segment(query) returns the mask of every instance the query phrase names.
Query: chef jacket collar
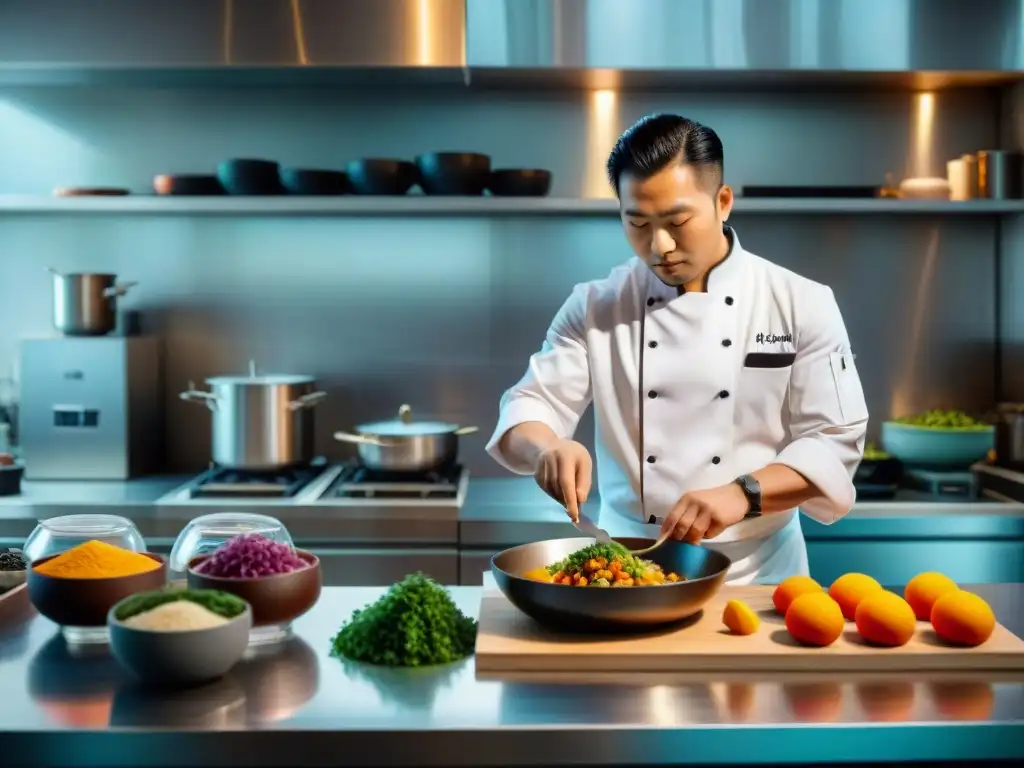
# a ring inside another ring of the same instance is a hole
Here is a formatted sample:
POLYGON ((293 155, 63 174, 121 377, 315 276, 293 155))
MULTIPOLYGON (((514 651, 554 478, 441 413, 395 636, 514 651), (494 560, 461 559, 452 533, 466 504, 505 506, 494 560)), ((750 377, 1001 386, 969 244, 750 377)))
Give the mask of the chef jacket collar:
MULTIPOLYGON (((706 292, 714 295, 733 296, 737 293, 747 257, 747 253, 742 247, 734 228, 724 224, 723 229, 730 246, 725 258, 709 270, 704 279, 706 292)), ((680 289, 664 284, 642 261, 638 263, 648 275, 648 296, 668 302, 681 294, 680 289)))

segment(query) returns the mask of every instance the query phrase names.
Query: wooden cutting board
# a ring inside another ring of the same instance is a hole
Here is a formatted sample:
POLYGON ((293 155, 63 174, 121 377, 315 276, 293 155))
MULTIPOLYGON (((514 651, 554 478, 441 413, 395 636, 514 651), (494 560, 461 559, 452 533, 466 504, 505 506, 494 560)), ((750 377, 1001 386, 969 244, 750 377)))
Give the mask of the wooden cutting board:
POLYGON ((773 586, 742 587, 723 587, 695 622, 678 630, 638 636, 606 636, 562 634, 547 630, 516 609, 499 591, 486 589, 482 600, 476 649, 476 671, 486 674, 548 672, 576 673, 715 672, 908 672, 932 670, 1024 670, 1024 642, 999 624, 989 641, 975 649, 945 646, 927 623, 919 622, 915 638, 901 648, 874 648, 860 641, 852 622, 832 647, 811 649, 798 644, 787 634, 782 617, 773 612, 771 598, 773 586), (720 621, 726 600, 741 599, 762 616, 759 632, 748 636, 733 636, 720 621))

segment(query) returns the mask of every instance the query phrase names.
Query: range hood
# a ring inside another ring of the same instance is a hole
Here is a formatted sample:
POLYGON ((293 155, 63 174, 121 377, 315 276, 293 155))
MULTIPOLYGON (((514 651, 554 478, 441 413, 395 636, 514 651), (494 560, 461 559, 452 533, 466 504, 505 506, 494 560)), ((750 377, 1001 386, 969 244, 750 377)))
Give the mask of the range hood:
POLYGON ((430 77, 470 83, 522 79, 551 82, 573 75, 594 85, 639 76, 670 83, 674 77, 735 78, 766 81, 842 73, 860 77, 932 72, 960 80, 990 82, 1017 78, 1024 67, 1024 0, 0 0, 0 75, 7 79, 109 72, 135 73, 151 82, 166 74, 194 72, 235 82, 247 72, 280 73, 313 81, 326 74, 399 72, 408 77, 430 77))
POLYGON ((227 83, 253 72, 298 74, 314 78, 325 72, 418 71, 422 73, 448 73, 462 82, 465 62, 465 0, 0 0, 0 73, 5 81, 64 81, 107 73, 136 74, 143 83, 192 73, 199 76, 221 75, 227 83))

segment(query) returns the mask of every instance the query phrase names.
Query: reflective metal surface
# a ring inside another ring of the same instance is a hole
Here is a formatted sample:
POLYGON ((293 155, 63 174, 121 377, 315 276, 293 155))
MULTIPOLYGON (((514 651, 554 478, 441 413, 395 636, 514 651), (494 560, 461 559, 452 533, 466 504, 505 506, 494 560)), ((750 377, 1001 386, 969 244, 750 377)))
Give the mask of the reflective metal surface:
MULTIPOLYGON (((995 675, 948 675, 912 680, 899 677, 774 676, 763 680, 689 675, 571 681, 558 679, 501 681, 477 680, 472 659, 452 667, 403 672, 370 668, 329 658, 330 640, 346 617, 381 594, 378 589, 325 589, 319 604, 295 625, 297 636, 279 657, 264 655, 245 663, 216 684, 189 692, 157 695, 137 686, 100 649, 81 659, 69 653, 52 625, 39 617, 0 629, 0 688, 6 697, 0 720, 5 762, 24 766, 149 765, 313 765, 327 755, 358 755, 361 765, 678 765, 680 753, 693 763, 756 762, 825 763, 855 755, 863 761, 934 761, 1024 757, 1024 682, 995 675)), ((1018 634, 1024 631, 1024 585, 977 588, 992 603, 1001 620, 1018 634)), ((465 613, 476 614, 482 590, 456 587, 452 595, 465 613)))
POLYGON ((220 66, 249 67, 461 67, 464 61, 464 0, 208 0, 91 0, 87 3, 70 0, 6 0, 0 4, 0 66, 187 68, 220 66))
POLYGON ((466 0, 467 62, 470 67, 573 68, 624 70, 812 71, 903 72, 917 70, 1004 71, 1021 69, 1024 56, 1021 0, 988 0, 983 8, 970 0, 466 0))

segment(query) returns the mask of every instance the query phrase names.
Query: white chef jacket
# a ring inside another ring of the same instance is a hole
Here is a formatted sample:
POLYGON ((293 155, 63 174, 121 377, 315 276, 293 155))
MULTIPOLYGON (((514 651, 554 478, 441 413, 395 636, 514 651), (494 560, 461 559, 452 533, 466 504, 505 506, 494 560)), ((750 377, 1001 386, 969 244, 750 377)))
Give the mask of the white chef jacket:
MULTIPOLYGON (((708 273, 705 293, 683 293, 661 282, 639 258, 614 269, 607 278, 577 285, 552 322, 542 348, 531 357, 525 375, 501 398, 499 420, 486 449, 500 464, 519 475, 533 472, 502 452, 498 443, 508 429, 533 420, 547 424, 560 438, 571 438, 587 405, 595 404, 597 476, 603 526, 637 535, 652 536, 684 492, 719 486, 774 462, 792 467, 813 482, 823 495, 804 503, 802 512, 827 525, 843 517, 856 501, 852 478, 862 456, 868 414, 846 328, 831 290, 744 250, 731 227, 725 229, 732 246, 728 256, 708 273), (640 502, 641 472, 643 476, 644 521, 640 502)), ((771 583, 808 570, 806 550, 796 510, 742 521, 705 544, 726 554, 734 561, 728 578, 731 583, 771 583)))

